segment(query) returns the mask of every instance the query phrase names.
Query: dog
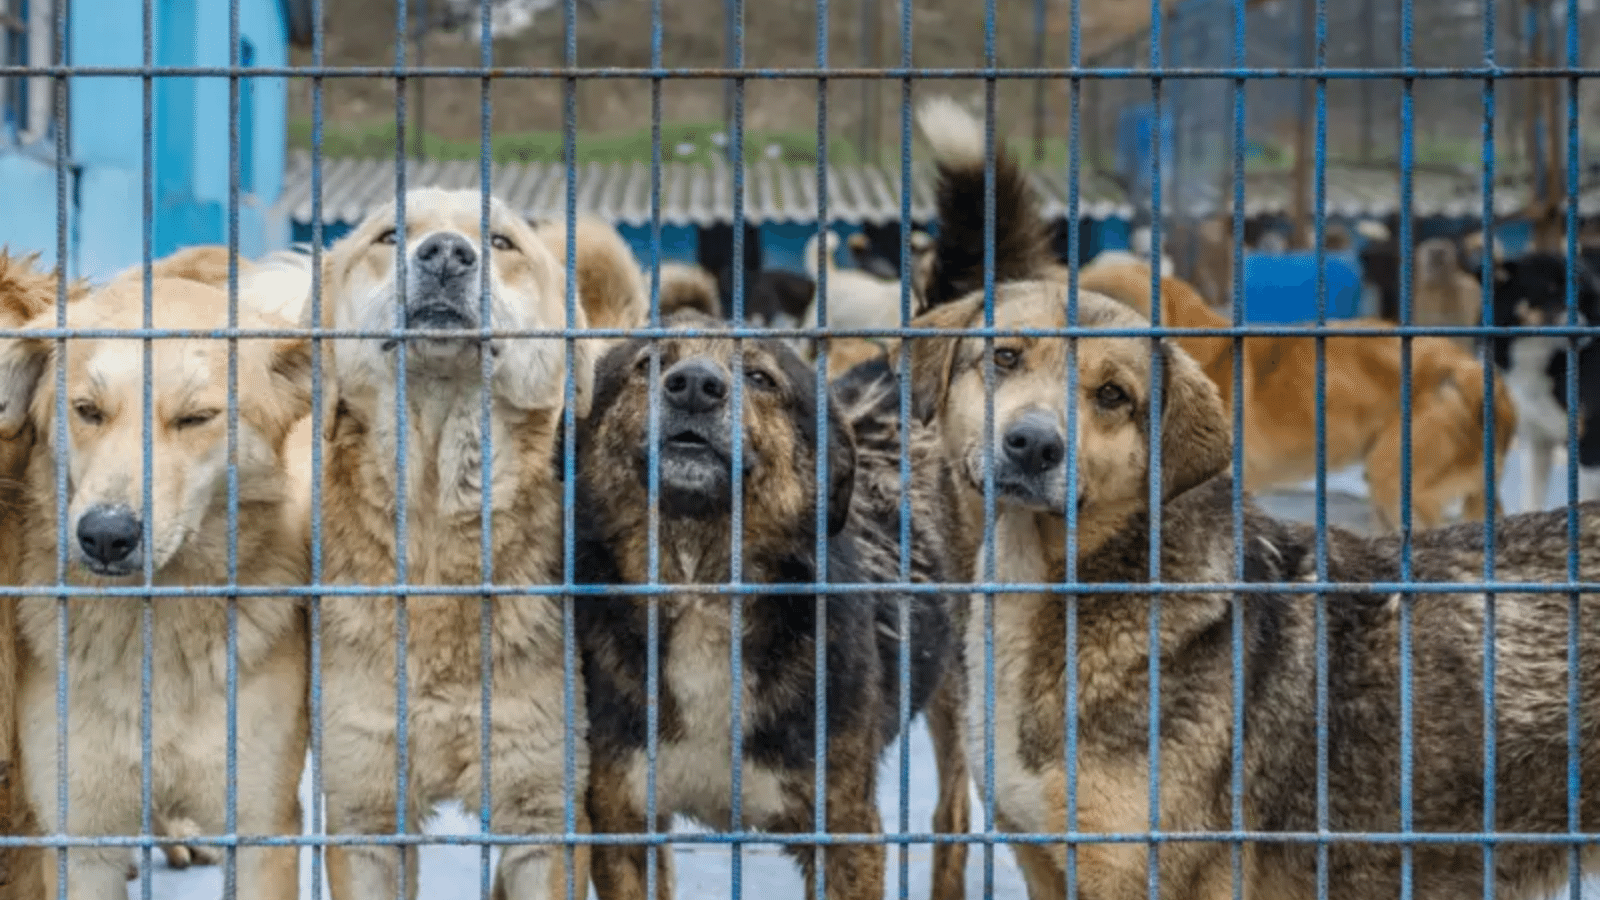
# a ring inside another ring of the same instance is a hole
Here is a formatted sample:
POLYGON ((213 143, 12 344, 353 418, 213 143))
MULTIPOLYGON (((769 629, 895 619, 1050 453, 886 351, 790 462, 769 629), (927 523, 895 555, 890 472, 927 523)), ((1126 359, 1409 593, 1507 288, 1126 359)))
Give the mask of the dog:
MULTIPOLYGON (((663 261, 660 265, 659 275, 658 302, 660 316, 664 319, 682 310, 692 310, 717 319, 724 317, 714 275, 699 265, 663 261)), ((645 275, 647 283, 650 276, 647 271, 645 275)))
MULTIPOLYGON (((1425 529, 1456 518, 1482 519, 1489 507, 1484 474, 1483 365, 1446 337, 1412 337, 1411 431, 1414 441, 1426 440, 1428 451, 1412 455, 1411 505, 1414 524, 1425 529)), ((1402 408, 1400 339, 1333 335, 1325 340, 1326 375, 1324 401, 1327 470, 1331 471, 1357 464, 1363 465, 1379 526, 1392 530, 1400 525, 1402 408)), ((1313 337, 1248 337, 1242 342, 1245 486, 1255 492, 1316 477, 1316 347, 1313 337)), ((1088 267, 1080 274, 1080 287, 1110 295, 1143 315, 1149 312, 1150 275, 1147 266, 1088 267)), ((1174 278, 1161 280, 1162 323, 1178 327, 1227 327, 1228 321, 1210 309, 1188 285, 1174 278)), ((1184 336, 1177 339, 1217 385, 1231 411, 1233 384, 1232 340, 1225 337, 1184 336)), ((1503 469, 1518 419, 1509 391, 1498 380, 1494 388, 1494 455, 1497 473, 1503 469)), ((1382 324, 1352 319, 1335 327, 1382 324)))
MULTIPOLYGON (((1429 451, 1413 457, 1412 520, 1424 527, 1444 522, 1458 503, 1463 516, 1481 518, 1487 508, 1483 464, 1482 365, 1444 338, 1413 338, 1412 434, 1428 441, 1429 451)), ((1327 463, 1330 470, 1364 462, 1375 508, 1383 525, 1396 528, 1400 519, 1400 376, 1398 339, 1334 338, 1327 339, 1327 463)), ((1316 477, 1315 341, 1311 338, 1253 337, 1244 340, 1245 484, 1252 491, 1316 477)), ((939 172, 935 190, 940 228, 928 297, 933 308, 983 289, 983 230, 981 198, 985 180, 981 123, 954 104, 938 99, 918 110, 920 128, 933 149, 939 172)), ((1066 271, 1048 251, 1046 226, 1021 168, 1003 151, 995 159, 994 283, 1042 278, 1066 284, 1066 271)), ((1152 276, 1145 262, 1123 260, 1108 264, 1098 259, 1079 271, 1078 288, 1110 296, 1148 317, 1152 276)), ((1230 324, 1183 281, 1161 279, 1162 325, 1182 327, 1226 327, 1230 324)), ((1184 337, 1176 339, 1214 382, 1232 408, 1232 340, 1226 337, 1184 337)), ((1495 395, 1495 442, 1497 462, 1508 452, 1516 421, 1509 393, 1497 385, 1495 395)))
MULTIPOLYGON (((33 442, 23 481, 21 584, 55 583, 57 516, 65 517, 68 583, 87 588, 141 585, 146 557, 156 586, 219 586, 229 582, 228 340, 189 338, 155 340, 148 388, 153 394, 148 522, 142 520, 144 363, 136 341, 81 337, 69 342, 65 356, 67 444, 56 444, 55 340, 27 336, 0 341, 0 439, 31 430, 33 442), (56 457, 63 455, 70 475, 65 509, 56 509, 56 457)), ((18 692, 22 782, 43 829, 78 835, 134 834, 140 822, 140 664, 141 604, 93 597, 68 603, 68 655, 74 694, 68 713, 67 819, 56 804, 57 602, 51 597, 27 597, 16 604, 24 654, 18 692)), ((311 350, 304 339, 237 340, 237 500, 237 583, 270 587, 305 584, 309 575, 305 466, 310 449, 311 350)), ((229 602, 220 596, 153 597, 152 790, 159 831, 179 838, 224 827, 229 602)), ((297 600, 253 595, 237 599, 237 823, 241 834, 298 835, 302 823, 297 792, 307 741, 307 635, 303 607, 297 600)), ((218 328, 228 324, 227 294, 190 279, 153 280, 152 324, 158 328, 218 328)), ((66 895, 75 898, 123 898, 128 851, 114 847, 68 849, 66 895)), ((139 328, 144 318, 142 285, 124 279, 67 306, 71 328, 139 328)), ((238 850, 240 894, 255 897, 291 897, 298 884, 297 850, 248 846, 238 850)), ((241 306, 237 320, 245 329, 284 328, 290 324, 241 306)), ((31 331, 55 327, 54 310, 37 315, 23 327, 31 331)), ((44 896, 55 894, 56 868, 44 866, 44 896)))
MULTIPOLYGON (((562 579, 562 464, 566 367, 573 377, 574 416, 589 406, 594 341, 577 338, 569 355, 561 338, 493 338, 485 345, 473 335, 405 339, 406 398, 397 398, 400 338, 327 341, 324 504, 326 581, 336 584, 387 585, 404 576, 412 583, 473 586, 489 577, 503 585, 547 585, 562 579), (398 567, 395 520, 396 399, 408 411, 406 504, 409 520, 404 573, 398 567), (491 574, 480 559, 483 447, 480 422, 486 390, 493 437, 491 574)), ((479 720, 483 701, 482 668, 492 669, 492 827, 508 833, 565 833, 564 804, 575 803, 576 829, 589 830, 581 794, 588 780, 583 684, 573 685, 574 708, 564 708, 562 602, 554 596, 508 594, 475 604, 449 595, 409 596, 408 828, 416 829, 432 805, 452 798, 477 808, 481 775, 479 720), (566 741, 576 747, 569 789, 563 762, 566 741), (480 658, 481 628, 493 633, 488 664, 480 658)), ((388 330, 400 314, 409 329, 552 329, 567 323, 565 267, 534 231, 496 199, 489 202, 490 235, 479 234, 482 198, 478 192, 422 189, 404 195, 406 237, 398 247, 396 205, 378 208, 324 257, 324 327, 388 330), (489 282, 489 322, 480 322, 480 282, 489 282)), ((360 596, 325 606, 326 790, 329 831, 342 834, 380 834, 396 830, 395 600, 386 596, 360 596)), ((496 897, 561 897, 568 877, 581 890, 588 877, 588 849, 537 845, 505 847, 496 876, 496 897)), ((579 297, 576 328, 603 321, 637 328, 636 263, 602 251, 590 255, 580 228, 575 256, 629 271, 580 273, 581 287, 613 285, 579 297)), ((392 897, 401 883, 403 855, 388 847, 330 847, 329 878, 336 900, 392 897)), ((416 853, 403 854, 407 885, 415 891, 416 853)))
MULTIPOLYGON (((1404 602, 1396 595, 1337 594, 1327 599, 1328 687, 1330 824, 1321 827, 1306 761, 1316 758, 1316 601, 1296 592, 1241 595, 1203 591, 1165 599, 1161 619, 1160 808, 1149 806, 1149 595, 1136 592, 1078 595, 1075 669, 1062 670, 1067 647, 1063 599, 1053 594, 1000 594, 993 601, 995 804, 999 827, 1017 832, 1139 833, 1156 824, 1166 834, 1231 831, 1394 831, 1399 784, 1397 622, 1413 610, 1416 707, 1416 829, 1472 833, 1482 829, 1482 664, 1484 604, 1481 593, 1429 594, 1404 602), (1230 767, 1234 758, 1231 613, 1241 609, 1247 703, 1241 824, 1230 820, 1230 767), (1076 815, 1068 820, 1063 717, 1069 683, 1076 688, 1076 815)), ((1078 339, 1077 492, 1068 494, 1064 447, 1066 340, 995 341, 994 556, 998 581, 1033 584, 1067 580, 1064 510, 1076 507, 1076 581, 1218 583, 1233 580, 1232 494, 1227 423, 1216 388, 1176 344, 1128 338, 1078 339), (1160 575, 1150 572, 1149 480, 1156 470, 1146 447, 1154 353, 1162 359, 1160 575)), ((1566 828, 1566 681, 1543 673, 1566 670, 1568 604, 1561 595, 1499 595, 1497 744, 1502 758, 1519 762, 1497 776, 1496 820, 1505 831, 1563 833, 1566 828)), ((969 504, 982 502, 976 460, 983 446, 983 341, 974 337, 916 350, 917 396, 964 467, 969 504)), ((1247 581, 1291 583, 1317 580, 1317 538, 1312 528, 1274 521, 1245 501, 1243 572, 1247 581)), ((1496 578, 1523 583, 1566 579, 1565 513, 1510 516, 1497 527, 1496 578)), ((1317 897, 1315 847, 1266 841, 1245 848, 1241 875, 1246 896, 1317 897)), ((1233 867, 1227 844, 1179 841, 1165 843, 1156 866, 1161 892, 1220 898, 1231 895, 1233 867)), ((1471 582, 1483 576, 1482 526, 1465 524, 1412 535, 1412 575, 1422 581, 1471 582)), ((1336 843, 1329 847, 1330 898, 1389 896, 1399 892, 1400 849, 1386 844, 1336 843)), ((1473 845, 1433 843, 1416 847, 1414 893, 1419 898, 1454 898, 1483 887, 1482 851, 1473 845)), ((1560 846, 1506 844, 1496 852, 1496 893, 1511 898, 1546 897, 1565 882, 1567 854, 1560 846)), ((1132 896, 1147 889, 1147 849, 1139 844, 1078 845, 1076 883, 1095 895, 1132 896)), ((1402 549, 1399 537, 1366 538, 1331 528, 1327 580, 1342 583, 1398 582, 1402 549)), ((1066 295, 1060 284, 1047 281, 1003 285, 994 314, 998 328, 1061 326, 1066 295)), ((1066 896, 1067 847, 1014 844, 1033 900, 1066 896)), ((1079 320, 1089 326, 1137 327, 1142 317, 1100 294, 1078 293, 1079 320)), ((1580 506, 1580 580, 1600 571, 1600 504, 1580 506)), ((926 326, 963 327, 982 321, 978 296, 929 313, 926 326)), ((968 624, 969 697, 979 679, 983 630, 968 624)), ((1599 715, 1600 676, 1584 670, 1581 716, 1599 715)), ((1578 638, 1584 653, 1600 650, 1600 628, 1587 616, 1578 638)), ((1584 750, 1581 778, 1600 777, 1600 755, 1584 750)), ((972 704, 965 730, 977 734, 985 710, 972 704)), ((1600 804, 1585 795, 1580 817, 1600 816, 1600 804)))
MULTIPOLYGON (((1567 337, 1554 335, 1528 334, 1491 337, 1489 341, 1493 358, 1517 403, 1518 438, 1528 450, 1523 510, 1543 509, 1546 504, 1550 474, 1556 466, 1557 451, 1567 448, 1569 419, 1567 337)), ((1567 264, 1563 254, 1535 253, 1501 261, 1494 268, 1493 305, 1496 327, 1546 327, 1567 325, 1567 264)), ((1578 340, 1577 394, 1579 498, 1600 497, 1600 347, 1590 337, 1578 340)), ((1580 263, 1573 275, 1576 287, 1577 319, 1580 325, 1600 321, 1600 285, 1587 265, 1580 263)))
MULTIPOLYGON (((580 298, 607 298, 606 302, 585 310, 589 317, 587 328, 610 329, 636 327, 648 320, 648 285, 628 244, 615 227, 593 215, 578 215, 573 229, 576 245, 574 250, 576 291, 580 298)), ((559 266, 567 265, 567 232, 565 220, 546 220, 535 224, 535 230, 559 266)), ((557 325, 565 324, 564 317, 557 325)))
MULTIPOLYGON (((650 343, 640 339, 614 348, 597 366, 594 406, 579 430, 579 467, 585 517, 578 553, 579 578, 591 584, 645 583, 649 578, 648 458, 659 458, 660 583, 724 583, 731 575, 730 561, 732 382, 743 371, 743 547, 741 581, 763 584, 898 581, 900 500, 898 393, 888 366, 864 367, 840 391, 850 401, 824 399, 828 436, 820 440, 813 370, 779 340, 748 340, 738 365, 732 338, 679 338, 661 341, 657 436, 651 436, 650 343), (823 490, 816 487, 815 454, 825 452, 830 472, 823 490), (827 525, 825 561, 816 559, 821 522, 827 525)), ((879 833, 875 766, 900 729, 898 663, 902 639, 910 643, 910 714, 928 711, 942 781, 936 829, 966 831, 967 775, 958 732, 959 696, 941 688, 952 657, 950 614, 941 598, 884 591, 865 595, 831 595, 826 601, 826 827, 830 832, 879 833)), ((782 833, 814 828, 817 596, 798 591, 752 599, 743 607, 743 825, 782 833)), ((725 598, 684 591, 662 600, 657 829, 666 830, 672 813, 684 813, 715 827, 730 828, 729 612, 725 598)), ((645 831, 648 599, 614 595, 584 600, 577 614, 588 690, 591 746, 590 815, 597 834, 645 831)), ((912 579, 930 584, 951 580, 964 535, 953 527, 949 478, 927 469, 912 493, 912 579)), ((823 860, 827 897, 878 900, 884 889, 884 847, 854 844, 827 848, 823 860)), ((643 846, 599 845, 594 852, 594 881, 601 900, 645 897, 647 857, 643 846)), ((961 896, 965 853, 960 844, 936 847, 935 897, 961 896)), ((914 430, 911 450, 923 465, 941 460, 932 437, 914 430)), ((813 892, 816 875, 810 846, 789 848, 813 892)), ((658 889, 671 896, 670 851, 658 854, 658 889)), ((714 327, 708 318, 684 313, 673 326, 714 327)))
MULTIPOLYGON (((1421 326, 1476 326, 1481 322, 1482 288, 1478 281, 1461 268, 1459 247, 1449 238, 1435 237, 1420 242, 1414 252, 1416 262, 1414 274, 1413 301, 1413 324, 1421 326)), ((1475 349, 1476 340, 1468 334, 1449 338, 1469 354, 1475 349)))
MULTIPOLYGON (((911 348, 917 416, 936 428, 957 471, 972 527, 980 527, 985 480, 995 487, 990 546, 997 581, 1015 585, 1165 582, 1197 588, 1162 600, 1158 619, 1147 592, 997 594, 992 602, 994 802, 1000 828, 1021 833, 1269 832, 1245 846, 1240 863, 1245 896, 1319 897, 1315 843, 1273 841, 1270 832, 1395 832, 1401 792, 1401 724, 1395 701, 1408 674, 1415 694, 1415 831, 1473 833, 1482 829, 1484 598, 1480 593, 1335 594, 1321 604, 1308 592, 1231 593, 1205 585, 1236 580, 1288 585, 1318 581, 1318 539, 1312 527, 1276 521, 1244 501, 1242 561, 1235 557, 1230 429, 1220 392, 1195 361, 1172 339, 1087 337, 920 337, 911 348), (1326 722, 1327 824, 1322 824, 1307 760, 1318 759, 1319 722, 1326 722), (1414 670, 1402 670, 1396 636, 1411 616, 1414 670), (1065 768, 1068 698, 1075 699, 1075 772, 1065 768), (1159 717, 1151 730, 1151 652, 1160 671, 1159 717), (1241 747, 1234 740, 1235 691, 1249 704, 1241 747), (1235 758, 1243 760, 1242 796, 1234 801, 1230 778, 1235 758), (1075 429, 1062 388, 1075 369, 1075 429), (1152 740, 1160 754, 1159 791, 1153 794, 1152 740), (1075 622, 1076 659, 1069 656, 1068 621, 1075 622), (1337 660, 1328 666, 1320 695, 1318 658, 1337 660), (1069 511, 1076 556, 1067 557, 1069 511), (1075 785, 1077 806, 1068 813, 1068 784, 1075 785)), ((1504 831, 1561 834, 1567 830, 1567 682, 1548 673, 1566 671, 1569 601, 1563 594, 1500 594, 1495 642, 1498 758, 1495 816, 1504 831)), ((1065 897, 1070 851, 1079 891, 1097 896, 1175 895, 1222 898, 1233 895, 1233 854, 1227 841, 1168 840, 1154 861, 1142 843, 1013 844, 1033 899, 1065 897)), ((1568 578, 1565 512, 1507 517, 1496 531, 1496 579, 1546 584, 1568 578)), ((1474 582, 1484 574, 1484 529, 1468 523, 1409 535, 1413 578, 1427 582, 1474 582)), ((1328 897, 1394 896, 1400 889, 1402 850, 1392 843, 1328 843, 1328 897)), ((1336 528, 1327 532, 1327 582, 1378 585, 1401 580, 1403 543, 1399 536, 1364 537, 1336 528)), ((1484 887, 1483 850, 1475 844, 1432 842, 1414 847, 1414 894, 1424 900, 1461 896, 1484 887)), ((1560 844, 1509 844, 1495 852, 1494 888, 1507 898, 1545 897, 1566 882, 1568 853, 1560 844)), ((998 284, 992 312, 997 331, 1064 326, 1068 291, 1046 277, 998 284)), ((1117 300, 1084 288, 1076 297, 1078 323, 1088 328, 1137 329, 1150 321, 1117 300)), ((964 329, 983 323, 985 297, 975 293, 927 312, 918 328, 964 329)), ((1579 506, 1579 580, 1600 573, 1600 504, 1579 506)), ((984 631, 975 609, 964 632, 970 698, 978 695, 984 631)), ((1600 670, 1580 672, 1581 717, 1600 716, 1600 670)), ((1580 653, 1600 651, 1600 620, 1589 615, 1579 625, 1580 653)), ((987 710, 970 700, 965 734, 975 744, 987 710)), ((1578 778, 1600 778, 1600 753, 1583 748, 1578 778)), ((1583 796, 1581 821, 1600 814, 1600 797, 1583 796)))
MULTIPOLYGON (((809 239, 804 250, 805 264, 820 293, 825 282, 827 293, 827 327, 831 329, 888 329, 901 327, 901 282, 897 279, 886 279, 862 271, 840 267, 834 261, 841 242, 837 233, 825 229, 809 239), (824 277, 818 268, 819 252, 826 273, 824 277)), ((829 349, 828 377, 837 378, 864 361, 885 356, 894 344, 882 336, 846 336, 825 338, 829 349)), ((818 304, 814 297, 799 323, 801 327, 817 328, 818 304)), ((802 343, 813 359, 820 354, 821 339, 802 343)), ((914 293, 911 298, 913 315, 920 311, 914 293)))

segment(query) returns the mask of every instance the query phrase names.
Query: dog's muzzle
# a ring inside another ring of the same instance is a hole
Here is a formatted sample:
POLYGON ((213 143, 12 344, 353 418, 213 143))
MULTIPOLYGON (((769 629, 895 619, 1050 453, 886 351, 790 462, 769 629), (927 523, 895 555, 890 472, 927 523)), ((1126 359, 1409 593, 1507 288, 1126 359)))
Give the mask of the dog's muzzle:
POLYGON ((1028 506, 1058 511, 1064 508, 1066 439, 1054 415, 1041 410, 1026 412, 1010 424, 999 438, 999 450, 994 461, 995 485, 1001 496, 1028 506))
POLYGON ((138 562, 138 551, 142 538, 142 521, 131 509, 121 506, 98 505, 88 509, 80 518, 76 530, 76 535, 83 560, 89 569, 99 575, 112 577, 128 575, 133 572, 138 562))
MULTIPOLYGON (((479 255, 477 249, 462 235, 447 232, 431 235, 418 246, 412 258, 412 270, 405 313, 405 328, 427 330, 474 329, 478 327, 478 307, 479 255)), ((387 341, 383 349, 392 349, 396 342, 387 341)))
MULTIPOLYGON (((730 377, 724 368, 712 360, 698 357, 681 361, 663 373, 660 389, 661 410, 659 443, 656 447, 664 513, 699 518, 723 513, 731 501, 732 442, 729 396, 731 392, 730 377)), ((750 472, 755 457, 747 445, 742 452, 742 471, 750 472)), ((640 475, 648 477, 647 453, 640 475)))

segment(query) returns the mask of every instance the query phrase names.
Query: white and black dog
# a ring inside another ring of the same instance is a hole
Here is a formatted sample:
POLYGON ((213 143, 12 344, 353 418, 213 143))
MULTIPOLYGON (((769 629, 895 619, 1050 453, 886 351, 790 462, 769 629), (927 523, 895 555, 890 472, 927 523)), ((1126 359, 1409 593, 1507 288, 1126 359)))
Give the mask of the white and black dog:
MULTIPOLYGON (((1577 407, 1579 496, 1573 500, 1600 497, 1600 344, 1588 335, 1577 339, 1577 399, 1575 405, 1567 396, 1568 369, 1567 338, 1563 335, 1528 334, 1490 338, 1493 357, 1517 403, 1519 440, 1526 446, 1528 458, 1523 510, 1545 507, 1550 474, 1556 463, 1556 451, 1567 447, 1569 408, 1577 407)), ((1496 327, 1564 326, 1567 322, 1567 260, 1562 254, 1534 253, 1500 262, 1495 268, 1494 313, 1496 327)), ((1600 324, 1600 278, 1580 260, 1576 274, 1578 320, 1581 325, 1600 324)))

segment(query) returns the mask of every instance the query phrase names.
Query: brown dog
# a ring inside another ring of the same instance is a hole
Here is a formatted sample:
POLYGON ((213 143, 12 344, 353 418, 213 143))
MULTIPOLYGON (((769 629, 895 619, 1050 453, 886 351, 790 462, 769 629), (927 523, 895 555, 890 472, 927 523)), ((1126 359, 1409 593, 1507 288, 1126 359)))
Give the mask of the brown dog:
MULTIPOLYGON (((1483 366, 1445 337, 1412 338, 1412 515, 1418 527, 1433 527, 1455 518, 1482 519, 1486 509, 1483 455, 1483 366)), ((1375 511, 1386 528, 1400 525, 1401 450, 1400 339, 1337 336, 1326 339, 1325 409, 1328 471, 1363 463, 1375 511)), ((1263 336, 1243 340, 1243 380, 1245 484, 1252 491, 1309 480, 1316 474, 1316 340, 1310 337, 1263 336)), ((1105 268, 1090 266, 1079 274, 1082 289, 1100 291, 1145 314, 1149 308, 1149 269, 1137 263, 1105 268)), ((1161 282, 1162 323, 1175 327, 1226 327, 1230 322, 1210 309, 1187 284, 1168 277, 1161 282)), ((1222 391, 1226 408, 1231 408, 1233 352, 1231 338, 1187 336, 1177 339, 1222 391)), ((1495 383, 1495 471, 1501 472, 1516 429, 1516 412, 1504 383, 1495 383)), ((1384 323, 1356 320, 1350 326, 1384 323)))
MULTIPOLYGON (((563 516, 559 461, 567 366, 571 366, 578 414, 589 402, 591 341, 578 340, 570 357, 560 337, 466 337, 405 338, 405 396, 400 394, 401 339, 384 337, 329 342, 324 505, 326 578, 333 583, 460 585, 468 598, 486 578, 500 585, 546 585, 562 579, 563 516), (406 411, 407 480, 396 478, 397 400, 406 411), (486 392, 492 431, 492 474, 485 485, 481 423, 486 392), (492 515, 490 573, 480 557, 484 489, 492 515), (395 511, 404 496, 409 542, 398 547, 395 511)), ((574 708, 564 708, 562 601, 554 596, 512 593, 476 601, 444 593, 409 597, 407 828, 415 830, 434 804, 455 798, 475 809, 481 790, 480 721, 486 690, 493 708, 491 827, 513 834, 565 832, 564 810, 573 807, 577 829, 589 830, 581 796, 589 778, 583 688, 573 684, 574 708), (486 662, 479 651, 485 626, 493 634, 486 662), (574 770, 564 771, 566 742, 574 745, 574 770), (492 686, 481 684, 485 667, 492 671, 492 686)), ((390 330, 399 316, 409 328, 527 330, 559 329, 567 323, 565 270, 538 234, 497 200, 490 203, 490 235, 480 234, 482 197, 477 191, 414 190, 405 194, 404 268, 397 269, 397 207, 381 208, 331 249, 324 261, 324 326, 390 330), (481 322, 480 283, 488 275, 489 321, 481 322)), ((389 596, 358 596, 325 604, 326 790, 330 832, 378 835, 396 830, 396 600, 389 596)), ((588 877, 587 850, 543 845, 505 847, 496 877, 497 897, 562 897, 569 874, 580 892, 588 877)), ((415 892, 416 853, 351 845, 329 850, 329 874, 335 900, 389 900, 404 883, 415 892)), ((580 290, 611 284, 578 296, 577 328, 597 320, 626 327, 638 326, 637 266, 610 273, 588 267, 616 254, 589 254, 579 229, 580 290)))
MULTIPOLYGON (((579 432, 584 524, 579 551, 579 578, 600 585, 649 581, 648 457, 659 459, 660 583, 723 583, 737 570, 748 584, 869 583, 899 581, 900 501, 898 394, 887 366, 853 373, 841 399, 814 400, 815 373, 783 341, 746 340, 740 362, 732 339, 682 337, 660 342, 659 443, 651 443, 650 342, 633 340, 610 351, 597 368, 594 407, 579 432), (734 428, 744 436, 742 570, 730 567, 734 428), (826 501, 825 565, 817 556, 819 508, 826 501), (731 404, 732 378, 743 368, 743 415, 731 404), (816 455, 825 453, 830 469, 824 491, 816 487, 816 455), (818 433, 819 412, 830 422, 826 441, 818 433)), ((894 592, 828 595, 824 624, 818 624, 818 595, 798 590, 755 598, 743 606, 743 726, 730 724, 729 601, 719 596, 679 592, 661 600, 661 706, 656 777, 658 830, 678 811, 718 828, 730 828, 732 730, 742 731, 742 828, 801 833, 815 828, 817 654, 827 658, 826 831, 872 834, 881 832, 875 787, 877 762, 901 729, 899 663, 902 641, 910 645, 909 712, 927 710, 941 776, 936 830, 967 830, 967 779, 958 726, 960 699, 949 612, 942 597, 894 592)), ((590 811, 597 832, 640 833, 646 829, 648 599, 619 596, 587 599, 578 607, 590 704, 591 751, 590 811)), ((954 526, 950 478, 939 478, 941 454, 932 438, 916 428, 911 449, 924 476, 912 493, 911 579, 934 584, 958 579, 965 532, 954 526)), ((846 845, 826 848, 822 866, 828 898, 878 900, 884 895, 884 846, 846 845)), ((648 870, 645 847, 596 847, 594 881, 601 900, 644 900, 648 870)), ((935 898, 961 897, 965 854, 958 845, 935 847, 935 898)), ((805 872, 809 897, 818 876, 811 846, 789 848, 805 872)), ((670 850, 658 853, 658 892, 671 897, 670 850)), ((673 323, 714 329, 713 320, 686 314, 673 323)))
MULTIPOLYGON (((56 581, 58 515, 67 518, 67 583, 85 587, 139 584, 146 531, 151 572, 157 586, 217 586, 229 580, 228 513, 227 340, 191 338, 156 339, 147 386, 138 340, 71 339, 64 358, 68 444, 56 447, 55 340, 24 337, 0 341, 0 436, 10 439, 29 428, 35 439, 23 484, 21 583, 43 585, 56 581), (141 523, 143 469, 141 397, 148 386, 154 395, 150 461, 150 521, 141 523), (66 508, 56 510, 55 460, 64 453, 70 474, 66 508)), ((140 665, 140 605, 94 597, 68 603, 68 661, 74 691, 68 710, 67 820, 56 806, 57 603, 46 595, 17 604, 24 651, 19 690, 23 786, 45 827, 80 836, 136 833, 140 811, 140 665)), ((310 356, 308 341, 244 338, 237 342, 239 547, 238 583, 265 586, 302 584, 308 573, 304 504, 294 475, 310 446, 302 423, 309 408, 310 356)), ((215 834, 224 827, 227 603, 222 596, 153 598, 152 790, 159 821, 201 824, 215 834)), ((239 717, 237 806, 239 830, 251 834, 298 834, 301 824, 297 790, 306 744, 306 638, 302 608, 295 600, 253 596, 238 600, 237 708, 239 717)), ((152 283, 155 327, 214 328, 227 324, 227 295, 193 281, 158 279, 152 283)), ((67 853, 67 896, 75 898, 125 897, 126 849, 74 848, 67 853)), ((240 848, 240 890, 258 898, 291 896, 299 881, 294 848, 240 848)), ((141 287, 122 281, 68 307, 69 327, 137 328, 143 319, 141 287)), ((240 309, 243 328, 284 327, 287 323, 240 309)), ((56 313, 47 310, 25 325, 31 331, 55 326, 56 313)), ((56 868, 45 866, 45 895, 53 893, 56 868)))

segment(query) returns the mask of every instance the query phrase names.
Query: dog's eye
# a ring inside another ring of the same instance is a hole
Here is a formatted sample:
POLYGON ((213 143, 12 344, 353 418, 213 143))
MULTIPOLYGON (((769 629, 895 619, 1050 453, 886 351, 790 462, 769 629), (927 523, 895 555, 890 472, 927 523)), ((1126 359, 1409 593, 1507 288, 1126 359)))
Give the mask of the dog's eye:
POLYGON ((764 390, 769 390, 776 387, 776 381, 765 371, 758 369, 747 369, 745 374, 750 383, 764 390))
POLYGON ((376 238, 375 243, 381 245, 394 245, 397 241, 397 229, 390 228, 383 231, 376 238))
POLYGON ((1104 408, 1111 409, 1125 404, 1129 399, 1127 393, 1120 387, 1112 383, 1105 383, 1096 391, 1096 400, 1104 408))
POLYGON ((994 365, 998 368, 1004 370, 1011 370, 1019 363, 1022 351, 1007 347, 1000 347, 994 349, 993 356, 994 365))
POLYGON ((101 425, 105 420, 104 412, 91 401, 78 401, 73 404, 73 409, 77 416, 85 423, 91 425, 101 425))
POLYGON ((499 233, 495 233, 491 235, 491 245, 494 250, 511 251, 516 249, 516 246, 509 237, 499 233))
POLYGON ((174 427, 180 430, 202 426, 212 421, 218 414, 218 410, 205 410, 182 416, 174 420, 174 427))

